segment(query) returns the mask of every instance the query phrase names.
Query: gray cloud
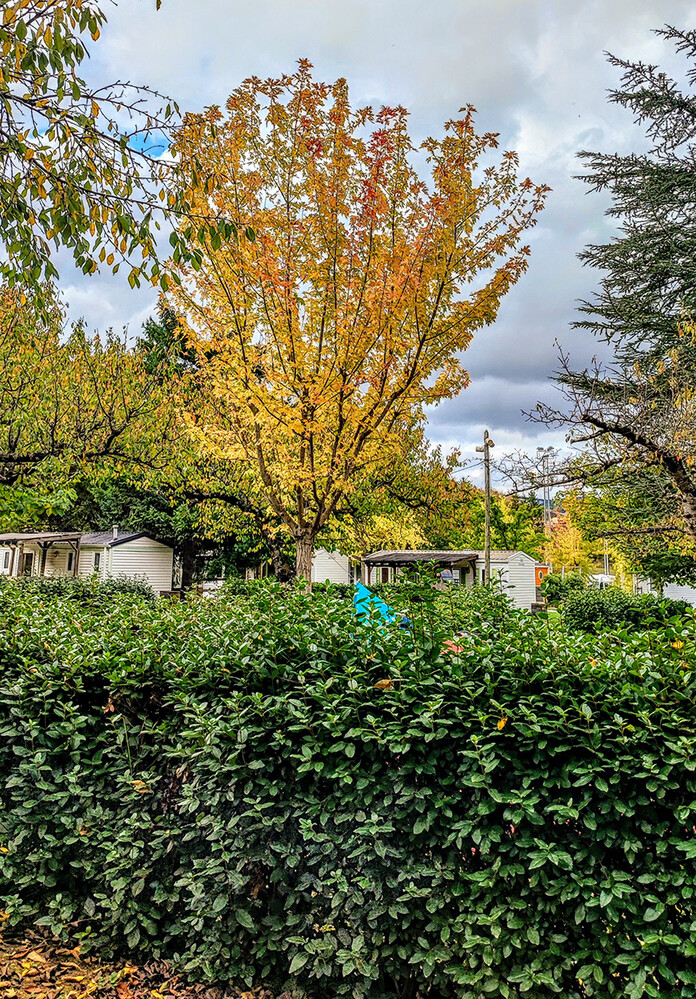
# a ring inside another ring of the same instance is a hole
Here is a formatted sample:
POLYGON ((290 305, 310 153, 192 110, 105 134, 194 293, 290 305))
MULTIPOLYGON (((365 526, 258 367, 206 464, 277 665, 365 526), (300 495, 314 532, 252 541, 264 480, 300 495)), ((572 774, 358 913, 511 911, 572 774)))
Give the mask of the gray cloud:
MULTIPOLYGON (((531 269, 505 301, 495 326, 478 334, 463 360, 472 377, 472 387, 431 413, 430 431, 434 442, 471 449, 486 426, 504 446, 529 446, 559 442, 563 437, 527 424, 519 412, 554 394, 546 379, 556 365, 557 339, 583 365, 599 347, 581 333, 570 331, 577 299, 590 296, 599 276, 581 267, 575 256, 587 242, 606 240, 612 231, 603 216, 607 200, 587 193, 573 175, 579 173, 578 149, 628 150, 640 144, 640 134, 627 114, 606 102, 606 90, 619 82, 617 72, 607 65, 603 50, 673 66, 679 61, 650 30, 668 22, 692 27, 696 21, 696 0, 583 0, 582 4, 558 0, 444 0, 423 6, 422 0, 240 0, 168 0, 156 14, 153 0, 120 0, 94 52, 90 72, 101 79, 118 78, 150 83, 176 98, 183 109, 198 110, 210 103, 222 103, 245 76, 289 73, 300 56, 312 59, 317 78, 348 77, 354 103, 403 104, 411 109, 414 137, 434 133, 467 102, 478 107, 479 128, 501 132, 501 146, 519 151, 521 171, 552 186, 547 209, 531 237, 531 269)), ((125 280, 101 276, 85 280, 63 266, 64 284, 73 315, 83 315, 90 327, 130 325, 135 332, 155 300, 150 291, 131 292, 125 280)))

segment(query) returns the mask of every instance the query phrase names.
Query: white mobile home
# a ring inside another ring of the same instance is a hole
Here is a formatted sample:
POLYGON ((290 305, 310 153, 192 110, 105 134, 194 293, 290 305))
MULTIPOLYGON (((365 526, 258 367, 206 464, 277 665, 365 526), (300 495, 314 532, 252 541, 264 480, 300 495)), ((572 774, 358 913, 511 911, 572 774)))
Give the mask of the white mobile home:
POLYGON ((147 583, 157 595, 172 591, 173 549, 159 542, 144 532, 124 532, 115 527, 111 531, 86 533, 80 532, 36 532, 0 534, 0 575, 13 577, 24 576, 69 576, 86 579, 97 574, 100 578, 140 579, 147 583))
MULTIPOLYGON (((485 583, 485 552, 476 550, 463 551, 404 550, 400 551, 378 551, 363 558, 363 583, 368 584, 394 582, 407 569, 419 563, 435 563, 440 573, 440 583, 469 586, 485 583)), ((509 596, 516 607, 530 609, 537 601, 538 570, 542 567, 533 557, 522 551, 491 550, 490 554, 491 572, 494 583, 509 596)))
POLYGON ((349 584, 353 582, 354 576, 353 566, 348 556, 343 555, 337 551, 331 551, 321 548, 313 553, 311 582, 329 582, 341 584, 349 584))
MULTIPOLYGON (((313 553, 311 575, 311 583, 318 583, 330 582, 341 584, 352 584, 356 576, 356 568, 357 560, 353 560, 337 551, 329 551, 323 548, 318 548, 313 553)), ((265 578, 272 575, 272 570, 270 562, 265 562, 259 566, 246 568, 245 579, 249 580, 265 578)))
POLYGON ((633 592, 639 594, 651 594, 673 600, 682 601, 696 607, 696 587, 690 585, 671 583, 665 583, 661 590, 649 579, 638 576, 633 576, 633 592))

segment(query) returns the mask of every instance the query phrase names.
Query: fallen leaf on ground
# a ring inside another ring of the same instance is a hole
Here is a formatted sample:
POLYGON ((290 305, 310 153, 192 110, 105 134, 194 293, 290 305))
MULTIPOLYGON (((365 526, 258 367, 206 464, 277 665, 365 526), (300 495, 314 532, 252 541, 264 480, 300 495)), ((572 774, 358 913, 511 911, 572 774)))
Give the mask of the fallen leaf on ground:
POLYGON ((23 939, 11 939, 0 931, 0 999, 110 999, 274 999, 274 993, 262 987, 242 990, 230 986, 223 987, 189 981, 164 960, 152 960, 143 964, 135 964, 133 960, 106 962, 92 956, 82 956, 79 945, 71 949, 42 931, 29 932, 23 939))

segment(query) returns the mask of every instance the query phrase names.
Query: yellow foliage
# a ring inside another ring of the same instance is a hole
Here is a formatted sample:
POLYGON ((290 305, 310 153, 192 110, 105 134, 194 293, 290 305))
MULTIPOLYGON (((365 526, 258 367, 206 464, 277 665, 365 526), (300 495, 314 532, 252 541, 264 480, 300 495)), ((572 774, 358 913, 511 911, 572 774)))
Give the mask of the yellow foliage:
POLYGON ((403 425, 430 404, 456 395, 469 381, 458 359, 475 331, 494 320, 501 300, 526 269, 528 248, 519 244, 543 203, 545 189, 516 179, 516 156, 506 153, 499 164, 480 171, 479 160, 496 148, 496 136, 475 134, 473 108, 447 124, 445 137, 422 143, 431 168, 430 187, 415 173, 405 108, 352 109, 345 80, 329 85, 313 81, 309 64, 302 61, 296 74, 277 80, 248 80, 232 94, 224 108, 187 116, 178 137, 177 154, 191 182, 186 196, 202 219, 213 209, 245 235, 224 240, 217 232, 206 236, 200 266, 181 264, 174 297, 199 358, 204 406, 189 416, 189 426, 207 454, 244 463, 252 471, 262 497, 301 544, 309 545, 365 470, 396 460, 404 450, 403 425))

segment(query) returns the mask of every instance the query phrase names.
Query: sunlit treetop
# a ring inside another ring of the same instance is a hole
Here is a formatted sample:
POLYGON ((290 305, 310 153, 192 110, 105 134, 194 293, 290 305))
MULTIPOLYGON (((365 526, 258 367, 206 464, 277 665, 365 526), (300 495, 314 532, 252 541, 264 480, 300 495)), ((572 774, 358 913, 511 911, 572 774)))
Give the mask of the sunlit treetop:
MULTIPOLYGON (((408 112, 402 107, 352 108, 345 79, 328 84, 313 80, 310 64, 303 60, 294 74, 275 80, 248 79, 230 96, 225 108, 186 116, 176 144, 182 178, 190 180, 184 195, 193 210, 229 220, 240 231, 249 225, 255 238, 226 239, 220 229, 174 271, 183 280, 175 299, 198 355, 208 406, 195 423, 206 447, 247 465, 268 505, 284 522, 304 552, 359 476, 376 464, 393 462, 404 447, 403 426, 421 414, 424 406, 456 395, 469 381, 459 359, 475 332, 494 321, 501 301, 528 267, 527 234, 543 204, 546 188, 518 176, 515 153, 497 153, 497 135, 476 132, 474 109, 466 106, 438 138, 427 139, 418 151, 408 133, 408 112), (427 181, 414 166, 424 154, 429 166, 427 181), (197 182, 199 162, 206 165, 206 186, 197 182)), ((194 235, 188 225, 181 236, 194 235)))

